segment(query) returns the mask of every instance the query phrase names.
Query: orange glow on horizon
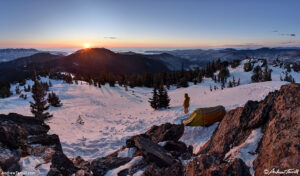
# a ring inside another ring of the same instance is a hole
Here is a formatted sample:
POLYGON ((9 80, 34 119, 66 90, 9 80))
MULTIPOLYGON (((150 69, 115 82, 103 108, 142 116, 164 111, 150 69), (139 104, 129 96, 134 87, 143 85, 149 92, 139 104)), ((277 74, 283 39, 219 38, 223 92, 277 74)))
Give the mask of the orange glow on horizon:
MULTIPOLYGON (((225 46, 243 44, 238 42, 208 42, 202 41, 198 42, 178 41, 171 41, 167 42, 163 41, 147 41, 143 42, 122 40, 124 41, 108 41, 102 42, 96 41, 92 41, 89 43, 78 41, 68 41, 46 42, 10 42, 4 41, 0 42, 0 48, 92 48, 90 47, 96 48, 100 47, 109 48, 116 48, 120 47, 127 48, 125 47, 132 48, 158 48, 162 47, 163 48, 202 48, 219 47, 223 47, 225 46)), ((269 46, 275 45, 272 43, 264 43, 264 45, 269 46)))
POLYGON ((83 45, 85 49, 90 48, 92 46, 88 43, 84 43, 84 45, 83 45))

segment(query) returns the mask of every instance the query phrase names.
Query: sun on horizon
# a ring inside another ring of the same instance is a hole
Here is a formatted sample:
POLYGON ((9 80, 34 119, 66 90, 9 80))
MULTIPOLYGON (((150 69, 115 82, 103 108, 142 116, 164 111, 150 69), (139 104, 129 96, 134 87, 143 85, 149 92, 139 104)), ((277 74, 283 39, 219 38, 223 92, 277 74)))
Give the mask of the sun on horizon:
POLYGON ((90 48, 92 46, 88 43, 84 43, 83 46, 85 49, 90 48))

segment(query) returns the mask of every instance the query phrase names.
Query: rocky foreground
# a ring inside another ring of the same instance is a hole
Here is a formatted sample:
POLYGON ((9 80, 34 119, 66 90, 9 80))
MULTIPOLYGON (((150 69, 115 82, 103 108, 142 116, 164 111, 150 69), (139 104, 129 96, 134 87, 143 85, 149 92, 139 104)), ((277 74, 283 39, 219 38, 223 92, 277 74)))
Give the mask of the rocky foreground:
POLYGON ((269 174, 279 171, 294 174, 300 169, 300 84, 283 85, 280 90, 271 93, 262 101, 248 101, 245 106, 229 111, 219 125, 211 139, 201 148, 198 154, 192 154, 193 148, 180 141, 179 141, 184 131, 184 126, 171 124, 167 123, 159 126, 154 126, 145 133, 131 137, 122 148, 105 157, 98 158, 90 162, 84 160, 79 156, 75 158, 67 158, 63 153, 58 135, 51 135, 47 134, 50 127, 43 122, 31 117, 27 117, 12 113, 8 115, 0 115, 0 173, 21 171, 19 163, 20 158, 30 155, 42 157, 45 163, 51 163, 50 170, 47 175, 52 176, 62 175, 66 176, 74 174, 78 175, 142 175, 146 176, 157 175, 245 175, 263 175, 268 171, 274 171, 269 174), (252 162, 253 168, 249 168, 249 164, 245 163, 242 157, 235 157, 233 150, 247 141, 250 135, 257 129, 261 129, 262 134, 254 153, 248 153, 256 159, 252 162))

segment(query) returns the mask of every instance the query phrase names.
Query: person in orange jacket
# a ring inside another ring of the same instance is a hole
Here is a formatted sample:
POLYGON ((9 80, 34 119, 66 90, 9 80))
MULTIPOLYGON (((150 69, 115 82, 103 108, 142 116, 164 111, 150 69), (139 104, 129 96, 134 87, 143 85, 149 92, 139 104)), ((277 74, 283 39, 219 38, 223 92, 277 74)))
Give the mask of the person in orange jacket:
POLYGON ((190 105, 190 98, 186 92, 184 95, 184 103, 183 101, 184 112, 186 115, 189 111, 189 109, 188 109, 190 105))

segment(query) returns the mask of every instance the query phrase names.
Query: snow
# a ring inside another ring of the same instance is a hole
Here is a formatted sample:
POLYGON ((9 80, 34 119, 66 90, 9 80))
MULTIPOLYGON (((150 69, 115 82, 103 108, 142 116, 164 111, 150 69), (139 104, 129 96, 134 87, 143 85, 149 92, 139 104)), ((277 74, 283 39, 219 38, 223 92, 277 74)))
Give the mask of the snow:
POLYGON ((50 167, 51 163, 44 163, 44 160, 40 157, 31 156, 27 156, 20 159, 19 163, 21 167, 21 171, 22 170, 18 175, 33 175, 46 176, 50 169, 50 167))
POLYGON ((118 153, 118 157, 130 157, 130 159, 133 155, 135 151, 136 152, 137 149, 134 147, 130 148, 126 148, 118 153))
POLYGON ((193 153, 196 154, 198 153, 201 148, 211 137, 213 133, 218 126, 219 123, 217 122, 208 127, 185 127, 185 130, 183 135, 180 140, 188 145, 188 146, 191 145, 193 146, 193 153))
POLYGON ((132 175, 134 176, 142 176, 142 175, 144 172, 144 170, 141 170, 137 171, 137 172, 132 175))
POLYGON ((138 156, 136 157, 135 157, 129 162, 124 165, 121 166, 115 169, 111 170, 110 170, 104 175, 106 176, 117 176, 119 172, 130 167, 139 162, 143 160, 143 157, 142 156, 138 156))
MULTIPOLYGON (((257 83, 251 83, 251 78, 252 72, 244 72, 243 63, 236 68, 229 68, 231 76, 235 76, 236 81, 241 77, 241 85, 237 87, 221 90, 219 83, 216 83, 209 78, 205 78, 201 84, 191 86, 187 88, 178 88, 172 87, 168 92, 171 100, 169 109, 153 110, 149 105, 148 101, 152 94, 152 89, 143 87, 131 88, 126 92, 124 87, 109 87, 108 84, 99 88, 80 81, 78 85, 74 84, 67 84, 59 80, 51 80, 53 86, 49 90, 55 92, 59 97, 63 103, 63 107, 51 107, 50 112, 54 116, 45 122, 50 126, 49 134, 58 134, 62 145, 64 153, 70 158, 73 158, 79 155, 85 159, 90 161, 95 158, 102 157, 111 153, 125 145, 125 141, 130 137, 145 132, 153 125, 159 125, 167 122, 179 124, 184 119, 188 117, 196 108, 212 106, 223 105, 227 111, 244 105, 248 100, 262 100, 270 92, 278 89, 287 82, 280 81, 280 76, 283 72, 282 68, 269 66, 273 70, 272 75, 273 81, 257 83), (189 114, 184 114, 182 106, 184 93, 188 93, 191 98, 191 104, 189 114), (80 115, 84 123, 83 125, 75 123, 80 115), (219 89, 211 92, 209 87, 217 85, 219 89)), ((218 122, 208 127, 186 127, 183 136, 180 140, 194 147, 194 153, 197 153, 202 146, 208 141, 218 125, 218 122)), ((28 99, 24 100, 14 93, 13 96, 0 100, 0 114, 6 114, 13 112, 25 115, 31 116, 29 101, 32 101, 31 93, 26 92, 28 99)), ((300 73, 290 72, 297 82, 300 82, 300 73)), ((130 156, 131 148, 126 151, 122 151, 119 156, 130 156)), ((12 85, 12 91, 15 90, 16 85, 12 85)), ((48 81, 48 78, 42 78, 42 81, 48 81)), ((27 84, 33 84, 33 81, 27 81, 27 84)))
MULTIPOLYGON (((219 89, 210 93, 209 86, 216 84, 211 80, 205 78, 205 82, 185 88, 174 89, 174 87, 169 90, 169 95, 171 99, 170 105, 170 109, 154 110, 149 106, 148 100, 151 96, 152 89, 142 87, 129 89, 128 93, 122 86, 110 87, 106 85, 99 88, 89 85, 84 82, 79 82, 79 84, 68 84, 55 80, 51 80, 53 86, 49 90, 55 92, 59 97, 63 103, 63 107, 51 107, 50 111, 54 116, 49 120, 45 122, 50 125, 50 134, 54 133, 59 135, 62 145, 64 153, 71 158, 81 155, 84 159, 90 160, 107 155, 123 146, 128 138, 134 135, 146 132, 153 125, 159 125, 168 122, 180 124, 183 119, 187 118, 190 114, 184 114, 182 106, 183 97, 184 93, 189 93, 191 100, 190 113, 195 109, 199 107, 222 105, 228 110, 244 105, 249 100, 261 100, 271 91, 277 90, 287 82, 274 81, 268 82, 247 84, 232 88, 219 89), (79 116, 84 120, 84 126, 75 122, 79 116)), ((217 123, 209 127, 186 127, 185 132, 181 140, 194 147, 196 152, 210 137, 217 125, 217 123)), ((1 99, 0 108, 0 114, 7 114, 11 111, 25 115, 31 116, 29 101, 32 101, 31 93, 27 93, 28 100, 20 99, 17 94, 5 99, 1 99)), ((26 82, 33 85, 32 80, 26 82)), ((42 81, 47 81, 47 78, 42 78, 42 81)), ((16 85, 12 85, 13 91, 16 85)))
POLYGON ((252 175, 254 175, 253 162, 256 158, 257 156, 256 151, 258 144, 260 141, 263 135, 261 128, 256 128, 258 129, 253 130, 249 136, 244 143, 243 143, 238 146, 233 147, 227 154, 226 152, 225 159, 232 161, 236 158, 239 158, 243 160, 248 167, 250 167, 250 171, 252 175))

